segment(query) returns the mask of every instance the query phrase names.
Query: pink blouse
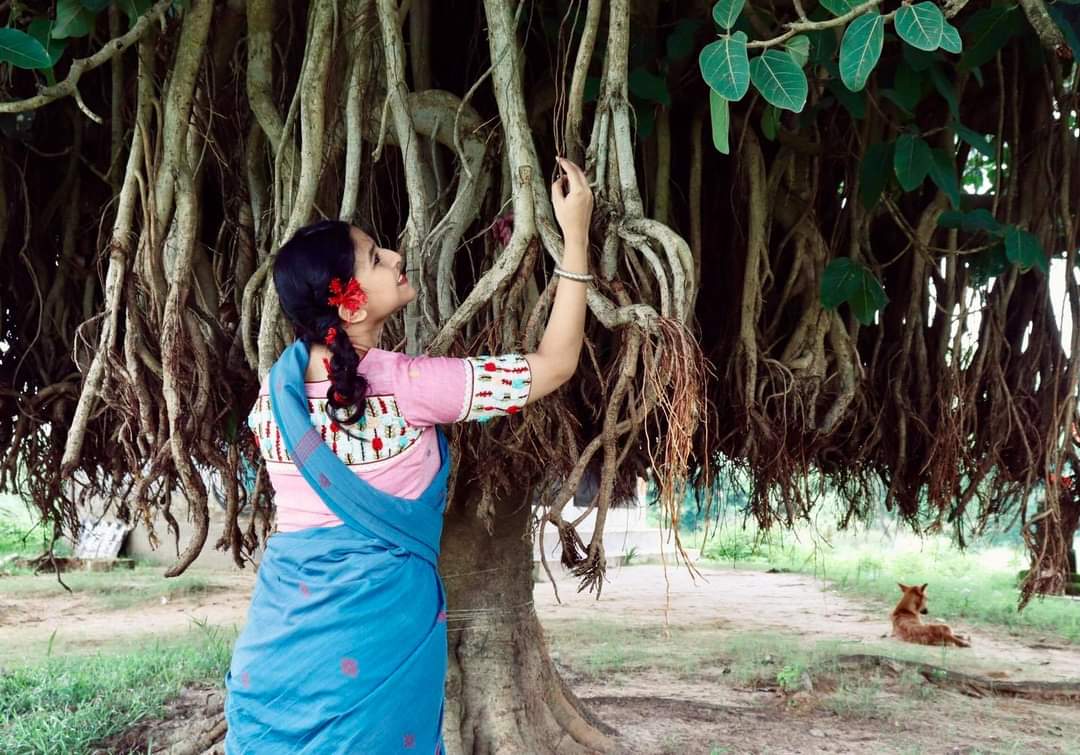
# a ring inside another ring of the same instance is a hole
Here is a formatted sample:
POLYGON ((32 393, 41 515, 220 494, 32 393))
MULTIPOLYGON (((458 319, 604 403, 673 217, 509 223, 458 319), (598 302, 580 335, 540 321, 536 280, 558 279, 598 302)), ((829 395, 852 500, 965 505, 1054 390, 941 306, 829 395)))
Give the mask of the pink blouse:
MULTIPOLYGON (((369 381, 364 416, 349 428, 353 438, 328 416, 326 396, 330 381, 305 382, 313 426, 321 432, 324 441, 357 475, 380 490, 408 499, 417 499, 437 473, 440 463, 435 425, 464 421, 485 421, 522 410, 531 390, 531 372, 526 358, 517 354, 460 358, 418 356, 372 348, 363 356, 356 371, 369 381)), ((268 380, 263 380, 257 400, 248 416, 248 424, 258 441, 275 494, 277 530, 283 532, 315 527, 328 527, 342 524, 300 474, 284 446, 270 407, 268 380)))

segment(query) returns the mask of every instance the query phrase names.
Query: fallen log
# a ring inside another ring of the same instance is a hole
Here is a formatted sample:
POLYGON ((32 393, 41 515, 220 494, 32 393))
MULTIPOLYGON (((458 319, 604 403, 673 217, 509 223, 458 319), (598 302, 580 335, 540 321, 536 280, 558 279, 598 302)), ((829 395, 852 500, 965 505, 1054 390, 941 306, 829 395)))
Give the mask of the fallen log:
POLYGON ((836 657, 835 662, 842 665, 883 668, 898 674, 904 668, 913 670, 929 682, 939 686, 949 687, 974 697, 1003 696, 1045 701, 1080 701, 1080 683, 1072 682, 1014 681, 989 678, 951 670, 930 664, 871 654, 850 654, 836 657))

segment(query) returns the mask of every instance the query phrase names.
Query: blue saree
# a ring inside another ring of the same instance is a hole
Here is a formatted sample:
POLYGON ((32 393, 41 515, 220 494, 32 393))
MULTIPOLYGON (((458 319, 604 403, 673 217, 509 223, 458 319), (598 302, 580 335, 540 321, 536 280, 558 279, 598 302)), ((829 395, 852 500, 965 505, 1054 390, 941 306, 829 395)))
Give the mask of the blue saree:
POLYGON ((270 371, 271 408, 283 441, 302 475, 344 525, 273 534, 269 539, 259 569, 245 626, 235 644, 226 682, 227 755, 258 755, 413 752, 438 755, 444 751, 441 735, 447 655, 445 590, 437 568, 450 459, 446 436, 436 427, 442 462, 438 473, 418 500, 400 498, 375 488, 355 474, 329 449, 311 423, 303 381, 309 357, 307 346, 298 339, 283 352, 270 371))

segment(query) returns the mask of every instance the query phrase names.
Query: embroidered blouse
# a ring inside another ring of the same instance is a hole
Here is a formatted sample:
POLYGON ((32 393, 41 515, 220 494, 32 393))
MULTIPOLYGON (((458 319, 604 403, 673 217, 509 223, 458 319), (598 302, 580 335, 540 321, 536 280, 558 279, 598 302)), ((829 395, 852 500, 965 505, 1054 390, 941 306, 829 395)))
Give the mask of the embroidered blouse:
MULTIPOLYGON (((531 373, 527 360, 520 354, 460 358, 418 356, 372 348, 363 356, 356 370, 369 381, 364 414, 347 432, 329 417, 326 397, 330 381, 305 383, 313 427, 320 431, 324 441, 356 474, 379 489, 404 498, 417 498, 436 475, 440 462, 434 426, 460 421, 486 422, 495 417, 519 412, 527 401, 531 387, 531 373)), ((258 441, 275 494, 277 530, 285 532, 312 527, 327 527, 342 524, 298 472, 285 448, 270 407, 268 383, 265 379, 247 421, 258 441)))

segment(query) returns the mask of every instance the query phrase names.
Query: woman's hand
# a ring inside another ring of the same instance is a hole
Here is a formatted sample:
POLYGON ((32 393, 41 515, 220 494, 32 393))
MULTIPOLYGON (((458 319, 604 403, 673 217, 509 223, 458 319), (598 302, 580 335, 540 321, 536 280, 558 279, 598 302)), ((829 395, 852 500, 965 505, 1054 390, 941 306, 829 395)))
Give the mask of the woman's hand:
POLYGON ((565 158, 557 157, 558 164, 564 173, 555 180, 551 187, 552 202, 556 219, 566 240, 585 241, 588 236, 593 204, 593 196, 584 171, 573 162, 565 158))

